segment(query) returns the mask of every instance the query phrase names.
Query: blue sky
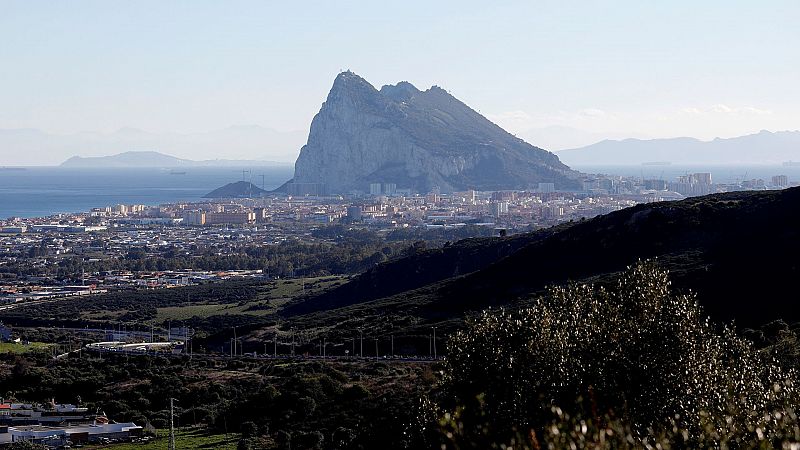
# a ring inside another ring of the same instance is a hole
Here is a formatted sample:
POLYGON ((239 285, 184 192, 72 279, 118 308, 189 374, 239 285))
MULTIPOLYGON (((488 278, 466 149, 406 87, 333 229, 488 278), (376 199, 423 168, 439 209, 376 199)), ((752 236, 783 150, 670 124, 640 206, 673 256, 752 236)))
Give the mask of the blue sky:
POLYGON ((800 129, 800 2, 795 1, 497 1, 314 2, 224 1, 70 1, 0 0, 0 129, 35 128, 55 133, 108 132, 127 126, 157 132, 201 132, 242 124, 255 124, 279 130, 306 130, 340 69, 351 69, 377 86, 406 79, 421 88, 439 85, 514 133, 556 126, 608 135, 663 137, 687 135, 703 138, 740 135, 763 129, 800 129))

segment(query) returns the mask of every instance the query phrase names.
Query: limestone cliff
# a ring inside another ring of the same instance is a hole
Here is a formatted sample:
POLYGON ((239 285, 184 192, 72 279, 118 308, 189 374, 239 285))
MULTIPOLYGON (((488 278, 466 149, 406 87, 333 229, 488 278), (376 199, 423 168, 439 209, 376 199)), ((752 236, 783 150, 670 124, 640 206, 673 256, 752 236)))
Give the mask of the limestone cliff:
POLYGON ((437 185, 444 192, 469 189, 486 190, 519 189, 534 187, 540 182, 553 182, 559 189, 576 187, 576 173, 560 162, 554 154, 533 146, 503 130, 437 86, 421 92, 408 82, 403 82, 377 90, 365 80, 352 72, 345 72, 338 75, 326 100, 312 122, 307 144, 303 147, 295 164, 294 183, 324 183, 328 191, 341 193, 353 190, 367 190, 370 183, 395 183, 398 188, 410 188, 424 193, 437 185))

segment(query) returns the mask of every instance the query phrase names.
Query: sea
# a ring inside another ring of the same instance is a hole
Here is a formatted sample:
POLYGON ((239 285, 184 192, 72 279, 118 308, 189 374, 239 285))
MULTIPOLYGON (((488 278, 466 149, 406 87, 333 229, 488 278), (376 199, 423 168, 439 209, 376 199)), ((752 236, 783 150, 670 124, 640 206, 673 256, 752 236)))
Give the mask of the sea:
POLYGON ((49 216, 55 214, 87 211, 92 208, 126 204, 141 204, 153 206, 165 203, 201 200, 204 195, 221 186, 244 179, 268 190, 276 188, 293 177, 293 166, 272 166, 268 167, 206 167, 173 169, 147 168, 125 169, 116 168, 100 169, 45 167, 0 168, 0 218, 19 217, 25 218, 49 216))
MULTIPOLYGON (((245 179, 268 190, 277 188, 293 176, 292 166, 272 166, 268 167, 208 167, 169 169, 87 169, 52 167, 0 168, 0 218, 17 217, 44 217, 59 213, 71 213, 120 204, 141 204, 153 206, 165 203, 201 200, 205 194, 228 183, 245 179)), ((787 175, 791 184, 800 182, 800 166, 765 165, 757 166, 691 165, 632 165, 628 166, 574 166, 573 168, 585 173, 615 175, 674 181, 678 176, 698 172, 711 172, 714 183, 734 183, 739 181, 759 178, 769 182, 774 175, 787 175)))

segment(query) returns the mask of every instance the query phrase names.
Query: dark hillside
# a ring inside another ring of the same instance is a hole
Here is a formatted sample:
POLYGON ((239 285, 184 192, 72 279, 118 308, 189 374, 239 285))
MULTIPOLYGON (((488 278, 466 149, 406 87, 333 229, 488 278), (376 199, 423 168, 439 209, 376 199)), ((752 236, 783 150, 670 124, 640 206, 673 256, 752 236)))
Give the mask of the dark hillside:
POLYGON ((420 250, 404 258, 380 264, 356 277, 351 281, 310 300, 287 307, 286 313, 290 315, 321 311, 390 296, 431 284, 443 280, 471 273, 488 266, 498 260, 512 254, 526 245, 545 239, 565 226, 561 226, 529 233, 500 238, 477 238, 465 239, 438 249, 420 250))
POLYGON ((797 306, 798 257, 800 253, 800 187, 781 191, 726 193, 672 202, 642 205, 560 228, 512 238, 507 241, 488 240, 482 248, 479 241, 455 244, 452 250, 425 253, 375 269, 359 277, 355 281, 287 311, 290 315, 314 310, 344 308, 338 315, 402 312, 437 321, 462 317, 465 312, 526 298, 549 285, 589 279, 601 281, 641 259, 655 258, 670 271, 674 286, 680 291, 695 291, 708 312, 717 319, 734 320, 741 326, 757 326, 776 318, 791 322, 800 321, 800 311, 797 306), (408 280, 408 291, 377 300, 383 293, 397 290, 399 280, 408 280), (468 273, 471 268, 480 269, 473 273, 435 282, 448 272, 458 275, 468 273), (510 246, 502 252, 497 244, 502 242, 513 242, 517 247, 510 246), (424 283, 426 279, 433 279, 435 284, 424 283))

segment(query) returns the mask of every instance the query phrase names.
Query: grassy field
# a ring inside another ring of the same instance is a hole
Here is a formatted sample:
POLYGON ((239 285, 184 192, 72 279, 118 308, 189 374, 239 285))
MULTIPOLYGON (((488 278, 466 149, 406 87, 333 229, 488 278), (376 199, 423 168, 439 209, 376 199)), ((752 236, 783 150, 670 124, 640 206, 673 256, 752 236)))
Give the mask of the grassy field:
MULTIPOLYGON (((210 302, 193 302, 182 305, 157 308, 156 322, 188 320, 193 317, 205 318, 216 315, 225 314, 243 314, 255 316, 261 316, 276 313, 286 303, 296 297, 319 292, 346 282, 345 277, 331 276, 326 277, 299 279, 277 280, 260 287, 256 300, 243 305, 233 304, 225 304, 210 302)), ((108 311, 100 314, 109 315, 108 311)))
MULTIPOLYGON (((181 449, 215 449, 232 450, 236 449, 239 438, 238 434, 232 433, 227 435, 221 434, 208 434, 206 430, 197 428, 199 429, 182 429, 176 430, 176 448, 181 449)), ((147 443, 128 443, 90 446, 84 447, 91 449, 136 450, 155 450, 168 449, 168 430, 158 430, 158 437, 154 440, 147 443)))
POLYGON ((49 344, 38 342, 31 342, 27 344, 23 343, 7 342, 0 342, 0 353, 7 353, 20 354, 39 351, 43 351, 49 348, 51 344, 49 344))

